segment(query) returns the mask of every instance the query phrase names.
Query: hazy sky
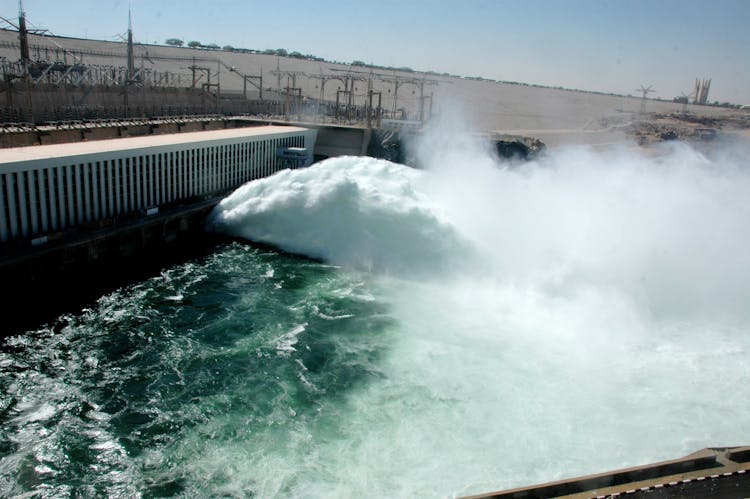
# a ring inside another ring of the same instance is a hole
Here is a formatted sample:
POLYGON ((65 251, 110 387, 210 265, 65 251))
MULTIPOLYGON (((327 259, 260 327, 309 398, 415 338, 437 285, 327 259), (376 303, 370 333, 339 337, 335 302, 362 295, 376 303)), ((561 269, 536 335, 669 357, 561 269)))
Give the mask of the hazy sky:
MULTIPOLYGON (((343 62, 358 60, 386 66, 407 66, 418 69, 505 80, 636 95, 638 86, 651 84, 659 97, 668 98, 691 92, 696 78, 713 78, 709 99, 750 105, 750 0, 367 0, 287 0, 283 1, 227 0, 24 0, 28 21, 55 34, 114 40, 127 29, 127 10, 131 5, 135 37, 139 42, 160 43, 171 37, 252 49, 283 48, 343 62)), ((17 0, 0 0, 0 16, 17 17, 17 0)))

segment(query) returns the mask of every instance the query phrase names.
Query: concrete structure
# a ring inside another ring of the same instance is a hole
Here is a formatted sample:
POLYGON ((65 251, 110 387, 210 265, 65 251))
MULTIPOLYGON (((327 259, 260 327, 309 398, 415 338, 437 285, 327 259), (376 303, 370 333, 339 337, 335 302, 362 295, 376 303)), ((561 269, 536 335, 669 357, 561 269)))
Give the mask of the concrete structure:
POLYGON ((262 126, 211 131, 3 149, 0 155, 0 242, 29 240, 36 244, 45 242, 47 237, 72 227, 97 225, 121 217, 155 214, 159 209, 217 196, 250 180, 266 176, 286 167, 304 166, 312 162, 316 131, 297 127, 262 126), (289 147, 304 148, 307 152, 306 161, 297 162, 284 159, 280 152, 289 147))
POLYGON ((574 478, 538 485, 469 496, 462 499, 479 499, 558 498, 577 499, 627 497, 672 498, 741 498, 750 497, 750 447, 737 447, 704 449, 682 458, 598 474, 574 478))

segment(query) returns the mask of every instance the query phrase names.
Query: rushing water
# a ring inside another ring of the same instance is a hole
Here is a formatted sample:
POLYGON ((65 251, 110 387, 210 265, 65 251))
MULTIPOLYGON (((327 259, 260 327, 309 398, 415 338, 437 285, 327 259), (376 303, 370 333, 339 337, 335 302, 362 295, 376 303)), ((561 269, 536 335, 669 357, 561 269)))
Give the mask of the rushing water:
POLYGON ((750 223, 750 176, 745 153, 708 157, 678 143, 653 156, 571 149, 522 165, 499 164, 473 143, 450 143, 446 149, 423 152, 427 172, 368 158, 340 158, 250 183, 225 200, 217 210, 211 228, 287 250, 259 249, 239 242, 223 246, 208 258, 172 267, 156 277, 107 295, 82 313, 61 317, 55 324, 8 340, 0 353, 0 492, 4 495, 148 497, 453 497, 676 457, 707 446, 747 444, 750 407, 750 223))

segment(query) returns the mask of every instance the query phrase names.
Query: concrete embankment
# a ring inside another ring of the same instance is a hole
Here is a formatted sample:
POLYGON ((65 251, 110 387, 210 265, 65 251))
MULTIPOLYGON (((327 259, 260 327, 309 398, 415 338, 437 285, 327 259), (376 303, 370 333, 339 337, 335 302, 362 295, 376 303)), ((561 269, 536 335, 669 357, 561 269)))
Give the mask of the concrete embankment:
POLYGON ((470 496, 463 499, 566 498, 570 499, 627 497, 670 498, 741 498, 750 496, 750 447, 731 447, 727 448, 707 448, 682 458, 598 474, 574 478, 533 486, 470 496))
POLYGON ((225 240, 221 235, 205 232, 206 219, 221 197, 217 197, 191 206, 178 208, 153 216, 105 226, 97 230, 75 231, 44 246, 5 252, 0 258, 0 273, 3 277, 3 285, 0 289, 0 299, 6 312, 0 332, 2 336, 17 334, 53 320, 61 314, 77 311, 103 294, 124 285, 155 275, 166 266, 208 254, 215 246, 225 240))
POLYGON ((259 126, 177 134, 172 134, 3 149, 0 165, 0 275, 3 281, 0 293, 6 315, 0 335, 12 334, 54 318, 57 314, 76 311, 108 289, 154 274, 162 267, 187 256, 205 253, 216 237, 204 232, 205 221, 211 210, 221 198, 245 182, 270 175, 282 169, 305 166, 312 162, 316 131, 299 127, 259 126))

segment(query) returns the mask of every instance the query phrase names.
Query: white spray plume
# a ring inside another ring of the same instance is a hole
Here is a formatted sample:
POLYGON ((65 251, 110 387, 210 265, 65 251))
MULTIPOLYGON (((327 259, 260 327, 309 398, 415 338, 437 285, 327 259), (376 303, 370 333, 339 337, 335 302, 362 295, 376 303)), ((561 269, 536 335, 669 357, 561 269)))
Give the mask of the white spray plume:
POLYGON ((221 202, 211 222, 213 226, 228 233, 334 263, 363 270, 406 275, 432 273, 446 270, 446 264, 455 261, 455 255, 468 253, 470 249, 464 245, 454 229, 443 221, 439 210, 417 186, 423 173, 405 166, 371 158, 342 157, 324 161, 303 170, 286 170, 271 177, 246 184, 221 202))
POLYGON ((667 144, 654 155, 640 154, 625 147, 604 152, 578 147, 559 149, 526 164, 498 162, 488 146, 454 119, 426 132, 424 142, 415 145, 425 172, 368 158, 336 158, 303 170, 286 172, 246 185, 219 205, 214 221, 224 231, 371 272, 366 277, 378 285, 394 319, 386 356, 378 360, 379 379, 347 394, 332 426, 347 438, 311 440, 307 428, 288 436, 312 443, 313 454, 290 455, 281 445, 265 449, 246 466, 254 471, 267 466, 267 482, 290 485, 289 496, 320 497, 362 495, 408 497, 478 493, 676 457, 707 446, 742 445, 750 397, 747 366, 750 289, 750 174, 745 153, 704 154, 682 143, 667 144))

